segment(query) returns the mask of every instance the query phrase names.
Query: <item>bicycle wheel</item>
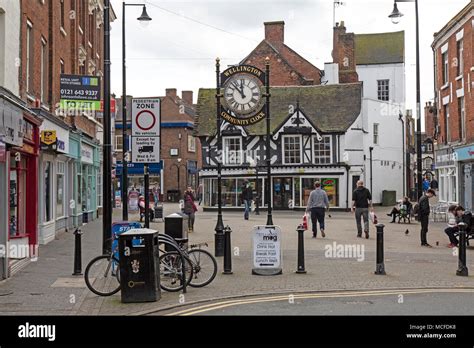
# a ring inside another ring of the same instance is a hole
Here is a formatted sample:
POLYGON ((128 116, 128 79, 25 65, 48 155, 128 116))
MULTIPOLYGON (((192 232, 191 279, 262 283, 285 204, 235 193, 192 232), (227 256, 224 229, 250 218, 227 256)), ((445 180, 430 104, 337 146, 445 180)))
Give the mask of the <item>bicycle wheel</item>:
MULTIPOLYGON (((174 251, 170 251, 165 253, 159 257, 160 265, 160 287, 164 290, 172 292, 180 291, 183 287, 181 283, 182 275, 182 260, 181 256, 178 252, 174 251)), ((186 278, 186 284, 189 285, 193 275, 193 268, 189 259, 185 258, 186 262, 185 268, 186 278)))
POLYGON ((217 273, 217 263, 214 257, 208 251, 201 249, 193 249, 188 251, 188 256, 193 266, 193 277, 189 285, 192 287, 203 287, 207 285, 213 281, 217 273))
POLYGON ((94 293, 100 296, 109 296, 115 294, 120 290, 119 267, 119 261, 111 255, 103 255, 95 258, 90 261, 85 270, 84 276, 87 287, 94 293))

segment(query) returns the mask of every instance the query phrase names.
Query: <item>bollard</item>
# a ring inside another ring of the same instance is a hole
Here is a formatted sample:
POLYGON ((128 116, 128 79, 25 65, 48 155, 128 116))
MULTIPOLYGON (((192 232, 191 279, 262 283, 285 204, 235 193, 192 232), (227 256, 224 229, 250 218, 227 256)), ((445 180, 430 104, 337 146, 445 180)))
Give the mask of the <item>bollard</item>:
POLYGON ((467 248, 466 244, 467 240, 466 231, 467 224, 462 222, 457 225, 460 227, 459 236, 459 248, 458 252, 459 257, 458 262, 458 270, 456 271, 456 275, 459 276, 468 276, 468 270, 466 261, 466 248, 467 248))
POLYGON ((378 224, 376 225, 377 235, 377 239, 376 260, 376 269, 375 274, 380 275, 384 275, 386 274, 385 270, 384 261, 384 225, 382 224, 378 224))
POLYGON ((224 270, 223 274, 232 274, 232 261, 231 256, 232 258, 231 251, 231 228, 227 225, 224 229, 224 235, 225 233, 224 242, 224 270))
POLYGON ((304 229, 303 225, 300 224, 297 228, 298 236, 298 254, 297 263, 298 261, 297 269, 296 273, 301 274, 306 274, 305 268, 304 255, 304 233, 305 229, 304 229))
POLYGON ((76 227, 76 229, 73 233, 75 236, 75 240, 74 261, 74 271, 72 275, 82 275, 82 271, 81 260, 82 259, 81 252, 81 237, 82 233, 80 229, 76 227))

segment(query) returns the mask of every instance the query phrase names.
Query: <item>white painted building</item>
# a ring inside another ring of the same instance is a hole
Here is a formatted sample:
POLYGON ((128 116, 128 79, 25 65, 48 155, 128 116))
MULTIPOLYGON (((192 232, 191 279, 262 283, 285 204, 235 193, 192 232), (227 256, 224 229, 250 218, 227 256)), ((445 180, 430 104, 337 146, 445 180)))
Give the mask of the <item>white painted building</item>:
POLYGON ((20 6, 20 0, 0 0, 0 85, 18 96, 19 94, 19 64, 21 15, 20 6))

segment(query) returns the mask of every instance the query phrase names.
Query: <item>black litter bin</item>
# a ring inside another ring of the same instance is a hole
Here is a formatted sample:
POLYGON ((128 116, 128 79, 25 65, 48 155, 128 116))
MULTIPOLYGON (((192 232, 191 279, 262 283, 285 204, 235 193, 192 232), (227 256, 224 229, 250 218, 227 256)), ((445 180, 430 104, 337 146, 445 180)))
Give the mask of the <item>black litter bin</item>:
MULTIPOLYGON (((188 215, 181 213, 174 213, 165 217, 165 234, 170 236, 175 239, 179 239, 188 238, 188 215)), ((167 247, 165 250, 169 251, 170 247, 167 247)))
POLYGON ((163 210, 163 205, 161 204, 159 205, 155 205, 154 210, 154 218, 157 219, 162 219, 162 221, 164 217, 163 210))
POLYGON ((158 231, 149 229, 132 229, 119 235, 120 271, 121 295, 121 299, 123 303, 147 302, 156 301, 161 298, 160 285, 160 277, 158 231))

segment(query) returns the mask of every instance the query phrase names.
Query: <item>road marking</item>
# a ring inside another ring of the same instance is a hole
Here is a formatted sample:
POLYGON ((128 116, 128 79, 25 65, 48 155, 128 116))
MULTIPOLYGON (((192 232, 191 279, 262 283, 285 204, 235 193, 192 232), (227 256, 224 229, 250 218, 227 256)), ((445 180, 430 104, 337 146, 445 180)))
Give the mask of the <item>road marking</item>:
MULTIPOLYGON (((441 293, 474 293, 474 289, 444 289, 426 289, 382 290, 348 292, 316 293, 318 294, 294 294, 294 299, 334 298, 356 297, 369 296, 381 296, 405 294, 441 293)), ((166 314, 166 316, 173 316, 177 315, 184 316, 188 316, 229 307, 248 304, 281 301, 288 301, 288 295, 280 295, 276 296, 259 297, 251 299, 231 300, 214 303, 195 307, 188 309, 166 314)))

